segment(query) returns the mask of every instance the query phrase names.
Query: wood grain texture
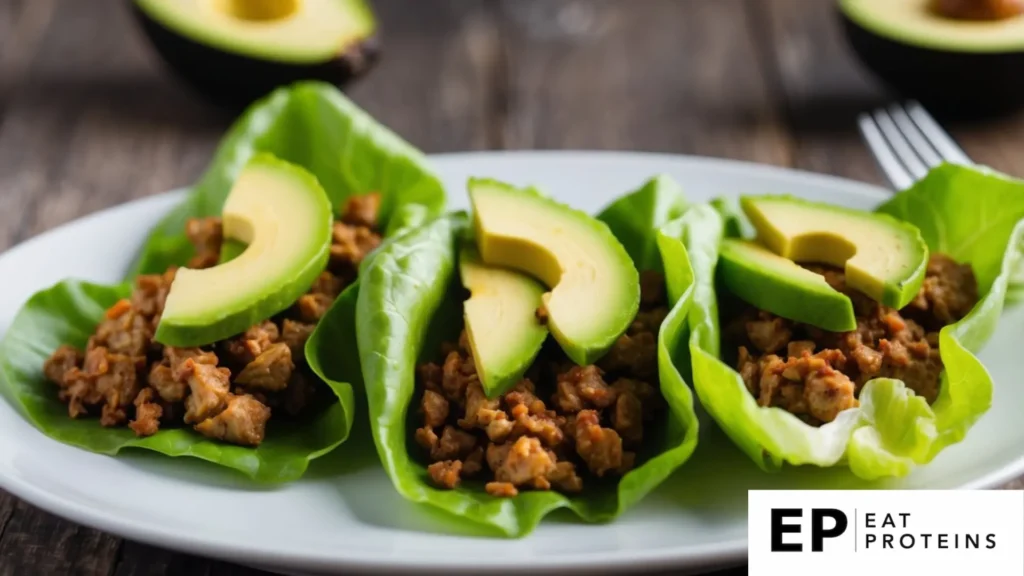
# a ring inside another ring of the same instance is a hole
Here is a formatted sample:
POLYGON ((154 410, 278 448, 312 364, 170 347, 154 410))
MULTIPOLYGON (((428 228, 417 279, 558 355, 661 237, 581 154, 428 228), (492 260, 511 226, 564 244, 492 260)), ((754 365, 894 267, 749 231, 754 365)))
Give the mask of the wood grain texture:
POLYGON ((11 89, 20 79, 34 54, 39 39, 52 17, 54 5, 53 0, 38 0, 30 3, 25 0, 6 0, 0 3, 0 119, 5 110, 11 89))
POLYGON ((1024 115, 993 121, 983 125, 952 124, 948 129, 967 155, 975 162, 987 165, 997 170, 1020 177, 1024 177, 1024 155, 1021 151, 1024 140, 1024 115))
POLYGON ((886 92, 861 70, 843 40, 832 3, 795 0, 775 0, 769 3, 748 0, 750 11, 764 25, 755 32, 762 37, 764 66, 772 76, 773 96, 783 111, 794 145, 792 163, 796 168, 842 176, 878 184, 883 181, 869 152, 862 142, 855 128, 857 115, 886 102, 886 92))
POLYGON ((72 574, 86 576, 104 576, 108 574, 116 558, 120 540, 112 536, 73 524, 19 502, 5 528, 0 543, 0 574, 7 576, 20 576, 26 574, 72 574))
POLYGON ((122 545, 120 557, 109 576, 269 576, 270 573, 242 566, 198 558, 128 541, 122 545))
POLYGON ((500 39, 494 12, 485 0, 438 0, 426 2, 399 0, 381 0, 374 3, 381 23, 383 47, 382 60, 371 74, 347 90, 348 95, 373 116, 416 146, 430 153, 493 148, 494 144, 491 126, 495 62, 500 52, 500 39))
MULTIPOLYGON (((770 0, 374 0, 383 31, 383 57, 374 72, 347 90, 352 98, 382 122, 426 152, 508 148, 641 150, 727 157, 800 168, 880 183, 881 178, 855 130, 855 114, 886 101, 886 92, 852 57, 839 33, 830 2, 770 0)), ((95 210, 194 182, 231 119, 197 99, 167 72, 135 28, 121 0, 0 0, 0 249, 95 210)), ((120 539, 56 518, 0 492, 0 576, 27 574, 139 576, 253 576, 265 573, 241 566, 184 555, 120 539)), ((986 126, 952 126, 954 134, 977 161, 1024 176, 1024 117, 986 126)), ((714 573, 723 576, 747 573, 740 568, 714 573)), ((1023 489, 1018 480, 1005 488, 1023 489)))
MULTIPOLYGON (((774 85, 795 144, 793 162, 797 168, 838 175, 882 185, 886 184, 855 128, 856 115, 894 101, 891 92, 869 71, 864 68, 847 45, 841 31, 833 3, 796 0, 748 1, 750 14, 769 25, 757 33, 765 35, 763 44, 770 59, 765 68, 775 72, 774 85)), ((1010 174, 1024 175, 1024 155, 1019 154, 1019 147, 1024 138, 1024 114, 982 123, 950 123, 945 126, 973 160, 1010 174)))
POLYGON ((507 148, 617 149, 684 153, 728 157, 784 165, 790 163, 788 139, 770 101, 765 74, 758 64, 754 40, 746 31, 753 26, 741 0, 718 0, 714 2, 681 2, 674 0, 646 0, 642 2, 509 0, 502 2, 505 24, 508 100, 503 143, 507 148))
POLYGON ((228 123, 223 114, 193 98, 155 64, 129 18, 123 0, 56 0, 55 17, 42 35, 30 66, 11 89, 0 139, 0 186, 5 199, 23 210, 0 212, 0 248, 82 215, 132 199, 191 183, 209 160, 210 153, 228 123))

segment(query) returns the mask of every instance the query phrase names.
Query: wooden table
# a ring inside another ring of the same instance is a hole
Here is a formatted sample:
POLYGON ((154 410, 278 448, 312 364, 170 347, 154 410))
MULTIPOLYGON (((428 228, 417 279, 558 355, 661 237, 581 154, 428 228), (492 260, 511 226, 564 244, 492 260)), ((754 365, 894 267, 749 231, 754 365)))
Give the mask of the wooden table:
MULTIPOLYGON (((879 174, 855 131, 855 113, 885 102, 887 96, 858 66, 844 46, 829 3, 800 0, 640 0, 559 2, 554 0, 375 0, 384 31, 384 58, 376 70, 349 93, 374 116, 429 153, 484 149, 607 149, 669 152, 726 157, 799 168, 881 183, 879 174)), ((83 214, 194 182, 232 118, 196 99, 165 72, 127 16, 124 0, 0 0, 0 250, 83 214)), ((0 574, 148 575, 257 574, 250 569, 159 550, 61 520, 0 492, 0 574)), ((1024 175, 1024 117, 988 125, 954 126, 952 132, 972 158, 1006 172, 1024 175)))

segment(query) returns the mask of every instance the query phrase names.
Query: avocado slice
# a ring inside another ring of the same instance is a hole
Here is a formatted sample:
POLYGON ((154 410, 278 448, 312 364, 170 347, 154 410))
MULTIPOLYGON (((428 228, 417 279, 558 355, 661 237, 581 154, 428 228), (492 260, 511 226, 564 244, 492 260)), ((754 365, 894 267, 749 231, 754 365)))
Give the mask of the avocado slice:
POLYGON ((464 303, 464 318, 466 334, 482 386, 488 397, 493 397, 506 391, 520 381, 526 371, 534 361, 548 335, 548 330, 538 319, 536 314, 546 288, 531 277, 508 269, 484 265, 475 247, 468 245, 461 249, 459 264, 461 283, 472 294, 464 303))
MULTIPOLYGON (((907 98, 915 98, 938 116, 968 118, 993 116, 1011 113, 1024 107, 1024 83, 1020 82, 1021 71, 1024 67, 1024 16, 1008 11, 1003 14, 993 13, 990 20, 942 13, 939 8, 953 3, 928 0, 840 0, 837 8, 847 39, 862 63, 885 83, 907 98)), ((973 2, 983 5, 991 2, 973 2)))
POLYGON ((639 274, 625 249, 605 224, 588 215, 528 189, 521 190, 494 180, 470 179, 469 186, 476 243, 483 262, 489 265, 509 268, 534 276, 550 289, 542 297, 544 314, 551 333, 570 359, 580 365, 592 364, 609 350, 619 336, 625 332, 639 308, 639 274))
POLYGON ((929 252, 918 228, 888 216, 785 196, 742 196, 741 206, 757 233, 758 241, 777 254, 796 262, 814 262, 845 268, 847 285, 884 305, 899 309, 904 307, 916 296, 924 279, 929 252))
POLYGON ((328 197, 314 176, 299 167, 264 153, 254 155, 240 173, 225 202, 222 213, 224 237, 248 245, 242 253, 229 261, 207 269, 179 269, 171 285, 155 336, 156 341, 169 346, 188 347, 207 345, 245 331, 249 327, 286 309, 307 291, 319 274, 326 268, 331 240, 332 210, 328 197))
POLYGON ((849 297, 833 289, 821 275, 801 267, 791 260, 780 256, 760 245, 750 241, 727 238, 722 241, 718 266, 718 275, 724 287, 746 302, 781 317, 811 325, 833 332, 843 332, 855 330, 857 326, 853 304, 849 297))
POLYGON ((322 80, 340 87, 365 73, 377 61, 379 50, 375 15, 365 0, 130 0, 135 16, 155 50, 180 77, 211 101, 235 109, 246 106, 276 88, 302 80, 322 80))

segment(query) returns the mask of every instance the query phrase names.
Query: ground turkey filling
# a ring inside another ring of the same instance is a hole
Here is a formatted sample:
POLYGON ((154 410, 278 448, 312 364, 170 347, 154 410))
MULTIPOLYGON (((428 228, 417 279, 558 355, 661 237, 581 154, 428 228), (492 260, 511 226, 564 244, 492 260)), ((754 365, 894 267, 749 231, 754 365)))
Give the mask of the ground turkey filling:
POLYGON ((445 344, 443 364, 430 363, 418 366, 417 391, 422 427, 415 430, 415 441, 429 464, 427 471, 433 483, 441 488, 454 489, 464 479, 483 482, 488 493, 509 498, 524 489, 580 492, 587 476, 602 478, 622 475, 634 466, 637 450, 644 438, 646 425, 664 408, 658 387, 657 332, 667 313, 662 276, 647 272, 641 276, 641 307, 633 323, 596 365, 578 366, 568 360, 557 346, 546 346, 525 376, 511 391, 493 399, 485 397, 463 332, 458 345, 445 344))
POLYGON ((827 332, 811 326, 790 321, 745 304, 725 303, 723 310, 734 310, 730 320, 724 323, 726 341, 738 346, 736 366, 749 390, 761 406, 781 407, 813 425, 831 422, 842 411, 859 405, 857 397, 864 384, 871 379, 881 377, 899 379, 931 404, 938 393, 943 366, 939 353, 939 329, 966 316, 978 300, 977 282, 969 265, 960 265, 943 254, 932 254, 922 287, 913 301, 901 310, 889 308, 846 286, 843 271, 814 265, 806 267, 824 276, 832 287, 851 297, 857 320, 857 330, 843 333, 827 332))
MULTIPOLYGON (((114 303, 90 338, 84 352, 67 344, 57 349, 44 365, 45 376, 58 386, 58 398, 67 404, 70 418, 99 415, 103 427, 129 426, 139 437, 155 434, 162 425, 179 425, 183 421, 205 436, 235 444, 257 446, 262 442, 271 413, 294 419, 315 408, 319 397, 326 399, 330 393, 321 389, 305 362, 303 347, 313 328, 345 286, 354 281, 360 261, 381 242, 377 224, 379 194, 350 197, 341 220, 334 223, 329 265, 306 294, 284 313, 249 328, 244 334, 201 348, 174 348, 152 340, 177 268, 171 268, 161 275, 138 276, 131 298, 114 303)), ((190 219, 185 230, 196 251, 189 268, 208 268, 217 264, 223 239, 220 218, 190 219)))

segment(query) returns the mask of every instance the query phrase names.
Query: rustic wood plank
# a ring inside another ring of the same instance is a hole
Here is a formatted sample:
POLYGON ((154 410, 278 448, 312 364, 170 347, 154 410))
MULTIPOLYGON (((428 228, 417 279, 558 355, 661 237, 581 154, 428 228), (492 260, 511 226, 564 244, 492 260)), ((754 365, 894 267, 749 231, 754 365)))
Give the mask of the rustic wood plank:
POLYGON ((0 48, 7 44, 16 19, 22 7, 23 0, 9 0, 0 4, 0 48))
POLYGON ((150 546, 129 541, 125 541, 122 547, 118 563, 109 576, 270 576, 271 573, 234 564, 211 560, 173 552, 150 546))
POLYGON ((1024 157, 1021 153, 1021 147, 1024 140, 1024 112, 1013 117, 1001 119, 982 124, 971 124, 955 123, 946 127, 967 155, 975 162, 989 166, 995 169, 1019 178, 1024 178, 1024 157))
POLYGON ((0 189, 4 189, 5 199, 23 210, 9 210, 0 215, 0 250, 16 241, 95 210, 192 182, 209 160, 210 152, 228 122, 223 113, 196 100, 162 71, 136 31, 125 2, 118 0, 95 0, 88 3, 60 0, 52 21, 43 34, 29 70, 11 92, 0 137, 0 189))
MULTIPOLYGON (((798 167, 883 184, 883 179, 855 128, 856 114, 893 101, 890 91, 859 63, 847 44, 839 28, 834 6, 830 3, 810 3, 799 0, 775 0, 768 2, 748 0, 751 10, 761 14, 761 19, 769 23, 767 43, 778 77, 778 83, 796 143, 795 163, 798 167)), ((1001 118, 988 123, 956 122, 946 127, 971 158, 999 170, 1024 177, 1024 158, 1019 153, 1020 142, 1024 136, 1024 113, 1011 118, 1001 118)))
POLYGON ((21 78, 29 64, 36 50, 40 36, 52 17, 54 6, 54 0, 39 0, 30 3, 25 0, 8 0, 0 5, 0 118, 5 108, 10 90, 21 78))
POLYGON ((494 98, 494 68, 500 52, 500 39, 495 15, 485 0, 440 0, 429 2, 408 2, 404 0, 381 0, 374 3, 381 25, 383 46, 382 59, 368 77, 352 86, 347 93, 368 112, 415 145, 429 153, 495 148, 490 120, 494 98))
POLYGON ((116 559, 120 540, 106 534, 70 523, 34 508, 23 502, 18 502, 0 540, 0 576, 19 576, 25 574, 72 574, 84 576, 107 576, 116 559))
MULTIPOLYGON (((210 576, 276 576, 272 573, 234 564, 219 562, 215 562, 211 565, 210 576)), ((191 575, 183 573, 181 576, 189 576, 191 575)))
POLYGON ((795 0, 774 0, 768 3, 748 0, 749 9, 759 21, 767 23, 760 31, 766 70, 773 75, 776 94, 793 134, 795 146, 793 159, 795 167, 881 184, 883 180, 869 152, 862 142, 856 128, 856 115, 886 102, 886 92, 860 68, 847 47, 838 25, 832 3, 795 0))
POLYGON ((115 567, 109 574, 113 576, 210 576, 211 561, 125 540, 121 548, 119 557, 115 567))
POLYGON ((178 553, 155 547, 126 540, 121 548, 117 564, 109 576, 271 576, 269 572, 229 563, 178 553))
POLYGON ((11 495, 3 491, 0 491, 0 538, 2 538, 6 533, 7 528, 19 503, 19 501, 11 495))
POLYGON ((646 0, 642 3, 603 1, 508 0, 502 3, 508 47, 509 101, 503 143, 507 148, 587 148, 678 152, 737 158, 781 165, 790 164, 788 139, 771 104, 767 80, 760 69, 754 44, 746 29, 756 25, 749 21, 742 0, 719 0, 715 2, 680 2, 672 0, 646 0))

